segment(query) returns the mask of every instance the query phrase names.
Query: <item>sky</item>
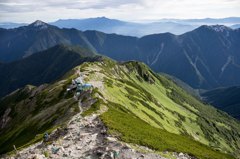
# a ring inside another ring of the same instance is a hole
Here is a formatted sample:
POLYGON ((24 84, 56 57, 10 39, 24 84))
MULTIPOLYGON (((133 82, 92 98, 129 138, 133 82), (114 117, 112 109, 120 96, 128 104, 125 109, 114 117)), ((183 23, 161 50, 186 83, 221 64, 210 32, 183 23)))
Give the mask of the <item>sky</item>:
POLYGON ((77 19, 95 17, 100 17, 105 16, 105 17, 129 21, 150 21, 165 18, 188 19, 193 19, 206 18, 208 17, 213 18, 236 17, 240 17, 240 0, 0 0, 0 22, 24 22, 28 23, 32 22, 36 20, 41 20, 47 22, 51 22, 60 19, 77 19))

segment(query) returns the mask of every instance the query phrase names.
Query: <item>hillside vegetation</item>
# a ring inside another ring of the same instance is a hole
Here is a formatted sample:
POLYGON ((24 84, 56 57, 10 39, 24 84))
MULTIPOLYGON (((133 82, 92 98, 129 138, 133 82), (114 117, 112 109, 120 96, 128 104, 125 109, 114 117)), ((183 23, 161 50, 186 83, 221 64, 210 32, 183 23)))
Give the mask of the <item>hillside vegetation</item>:
POLYGON ((229 158, 218 151, 231 154, 236 156, 239 155, 240 139, 239 129, 240 130, 239 122, 222 112, 209 105, 205 105, 190 95, 163 76, 154 73, 145 65, 135 61, 118 64, 110 60, 107 60, 102 63, 83 64, 79 69, 88 75, 86 76, 90 83, 102 81, 103 85, 99 90, 105 100, 98 105, 104 105, 108 107, 108 111, 101 116, 102 120, 109 128, 109 132, 125 141, 147 146, 160 151, 168 150, 172 151, 185 152, 189 153, 199 158, 229 158), (212 148, 210 150, 207 146, 212 148))
POLYGON ((240 141, 240 123, 233 118, 209 105, 205 105, 197 100, 165 77, 155 73, 142 63, 133 61, 122 63, 118 63, 112 60, 106 58, 100 62, 84 63, 66 74, 61 80, 50 85, 38 87, 28 86, 24 89, 11 94, 0 101, 0 117, 8 119, 7 124, 1 123, 3 128, 0 132, 0 147, 5 147, 0 151, 3 153, 12 150, 13 143, 18 147, 35 142, 42 137, 40 134, 63 124, 70 119, 72 115, 79 112, 76 101, 73 98, 73 94, 65 94, 66 88, 73 78, 76 78, 75 72, 79 69, 86 81, 94 86, 93 92, 86 98, 82 99, 83 105, 89 105, 89 103, 94 103, 91 107, 81 115, 86 116, 90 115, 98 111, 102 111, 100 117, 108 129, 108 132, 119 139, 126 142, 146 146, 159 152, 167 151, 172 152, 183 152, 202 159, 226 159, 234 158, 231 156, 239 157, 240 141), (88 102, 93 100, 94 102, 88 102))

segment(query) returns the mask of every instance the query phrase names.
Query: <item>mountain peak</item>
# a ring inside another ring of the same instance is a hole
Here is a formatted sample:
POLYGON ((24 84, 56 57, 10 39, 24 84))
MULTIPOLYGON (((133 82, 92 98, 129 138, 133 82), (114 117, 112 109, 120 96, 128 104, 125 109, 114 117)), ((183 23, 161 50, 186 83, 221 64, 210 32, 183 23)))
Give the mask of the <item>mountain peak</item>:
POLYGON ((222 32, 232 30, 232 29, 226 26, 222 25, 213 25, 209 26, 209 27, 217 32, 222 32))
POLYGON ((104 16, 100 17, 95 17, 98 19, 110 19, 104 16))
POLYGON ((48 24, 40 20, 36 20, 36 21, 30 24, 29 26, 40 29, 44 29, 48 28, 48 24))
POLYGON ((232 30, 232 29, 226 26, 222 25, 204 25, 199 28, 202 28, 210 30, 217 32, 227 32, 232 30))

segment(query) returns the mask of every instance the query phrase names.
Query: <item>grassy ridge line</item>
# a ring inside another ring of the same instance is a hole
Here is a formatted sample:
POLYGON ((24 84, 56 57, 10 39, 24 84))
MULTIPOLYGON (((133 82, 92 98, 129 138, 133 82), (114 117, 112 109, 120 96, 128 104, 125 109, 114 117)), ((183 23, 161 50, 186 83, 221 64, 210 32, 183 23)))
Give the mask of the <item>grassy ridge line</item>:
MULTIPOLYGON (((178 133, 183 133, 187 135, 193 135, 197 134, 200 141, 205 144, 209 144, 209 140, 206 140, 205 136, 198 124, 197 119, 199 114, 201 117, 208 113, 204 112, 203 115, 192 112, 195 108, 203 112, 203 110, 199 109, 202 107, 201 103, 196 103, 195 100, 184 94, 184 93, 163 77, 153 77, 151 81, 155 80, 154 84, 150 84, 138 77, 138 74, 143 74, 150 71, 142 65, 141 71, 129 73, 126 73, 127 78, 125 77, 121 78, 121 81, 117 78, 106 78, 107 87, 106 88, 110 95, 114 97, 113 101, 119 103, 126 106, 134 112, 140 117, 149 122, 154 126, 154 122, 147 117, 142 111, 147 111, 156 119, 161 122, 165 129, 171 132, 178 133), (159 118, 160 115, 156 112, 161 112, 165 119, 159 118), (117 88, 113 85, 119 85, 119 80, 123 86, 117 88), (135 103, 137 110, 130 106, 135 103), (129 91, 130 87, 133 91, 129 91), (138 80, 141 79, 141 81, 138 80)), ((134 70, 134 66, 131 67, 132 63, 127 63, 128 70, 134 70)), ((146 74, 144 78, 148 79, 146 74)), ((230 151, 229 147, 227 151, 230 151)), ((228 147, 227 145, 224 147, 228 147)), ((203 107, 206 108, 206 106, 203 107)))
POLYGON ((150 125, 132 114, 127 111, 129 110, 124 109, 117 104, 113 103, 108 103, 109 110, 100 116, 104 123, 109 129, 109 133, 117 135, 120 139, 126 142, 142 145, 146 146, 158 151, 163 151, 182 152, 187 153, 201 159, 233 159, 233 157, 213 150, 206 146, 187 137, 175 134, 170 133, 164 130, 156 128, 150 125))
MULTIPOLYGON (((169 132, 173 132, 176 134, 182 134, 183 137, 187 137, 189 141, 196 142, 194 139, 199 141, 208 146, 204 146, 211 151, 209 154, 220 154, 221 157, 226 155, 212 149, 217 149, 222 152, 224 152, 238 156, 237 148, 239 147, 239 123, 224 113, 215 109, 215 108, 205 105, 190 95, 186 94, 186 92, 175 84, 175 83, 160 75, 160 76, 151 71, 146 65, 138 62, 130 62, 119 64, 111 60, 107 60, 101 63, 94 63, 85 65, 81 68, 83 72, 87 70, 89 74, 88 78, 89 82, 93 81, 100 80, 104 83, 104 89, 100 89, 101 92, 109 102, 117 104, 122 110, 124 109, 132 113, 133 116, 146 122, 150 127, 157 128, 163 128, 169 132), (196 134, 197 140, 195 137, 196 134)), ((195 156, 201 156, 201 151, 195 151, 195 156)), ((168 149, 171 149, 172 145, 168 145, 168 149)), ((205 151, 205 147, 200 150, 205 151)), ((122 133, 126 133, 123 129, 122 133)), ((117 121, 121 120, 120 117, 117 121)))

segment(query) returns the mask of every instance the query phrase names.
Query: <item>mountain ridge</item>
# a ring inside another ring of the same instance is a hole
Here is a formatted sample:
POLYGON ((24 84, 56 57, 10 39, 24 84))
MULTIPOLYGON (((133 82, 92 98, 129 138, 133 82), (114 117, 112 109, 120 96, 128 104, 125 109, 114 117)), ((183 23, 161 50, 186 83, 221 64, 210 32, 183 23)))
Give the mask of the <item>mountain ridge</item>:
MULTIPOLYGON (((146 35, 157 33, 171 32, 179 35, 192 30, 202 25, 213 25, 217 24, 231 26, 233 29, 237 26, 232 26, 240 23, 239 17, 233 17, 214 19, 215 18, 195 19, 162 19, 149 21, 135 22, 121 20, 104 17, 92 17, 94 18, 74 19, 60 19, 53 22, 49 22, 49 24, 52 24, 61 28, 74 28, 85 31, 86 30, 96 30, 108 33, 114 33, 126 35, 136 36, 140 37, 146 35)), ((28 25, 24 23, 19 24, 17 23, 0 23, 0 27, 7 28, 15 28, 19 26, 28 25)))
POLYGON ((211 27, 207 26, 202 26, 190 32, 180 35, 176 35, 169 33, 156 34, 145 36, 140 38, 115 34, 108 34, 96 31, 79 31, 75 29, 64 29, 56 28, 46 29, 38 31, 33 31, 34 35, 26 39, 26 44, 19 46, 20 42, 15 39, 25 38, 26 33, 20 29, 20 31, 14 30, 3 30, 0 32, 6 32, 3 34, 10 34, 15 31, 19 32, 17 37, 9 35, 4 36, 0 38, 0 44, 3 46, 0 51, 3 52, 0 57, 0 61, 22 58, 32 54, 37 51, 51 47, 57 44, 71 44, 80 46, 109 57, 119 61, 137 60, 147 63, 154 71, 163 72, 175 76, 191 86, 195 88, 211 89, 223 86, 230 86, 239 84, 240 75, 236 72, 240 72, 239 65, 239 56, 236 52, 240 49, 238 43, 240 40, 240 29, 234 30, 220 25, 216 25, 211 27), (38 40, 31 41, 31 38, 37 37, 38 35, 38 40), (182 70, 186 70, 188 72, 188 76, 186 76, 182 70))
POLYGON ((57 45, 53 47, 28 57, 21 60, 10 63, 6 63, 0 64, 0 71, 1 83, 0 85, 1 89, 0 98, 7 94, 16 89, 23 87, 28 84, 34 85, 38 86, 45 83, 49 83, 53 82, 59 78, 64 74, 74 67, 84 62, 89 61, 96 61, 101 60, 101 57, 96 54, 90 50, 85 49, 77 46, 61 45, 57 45))

